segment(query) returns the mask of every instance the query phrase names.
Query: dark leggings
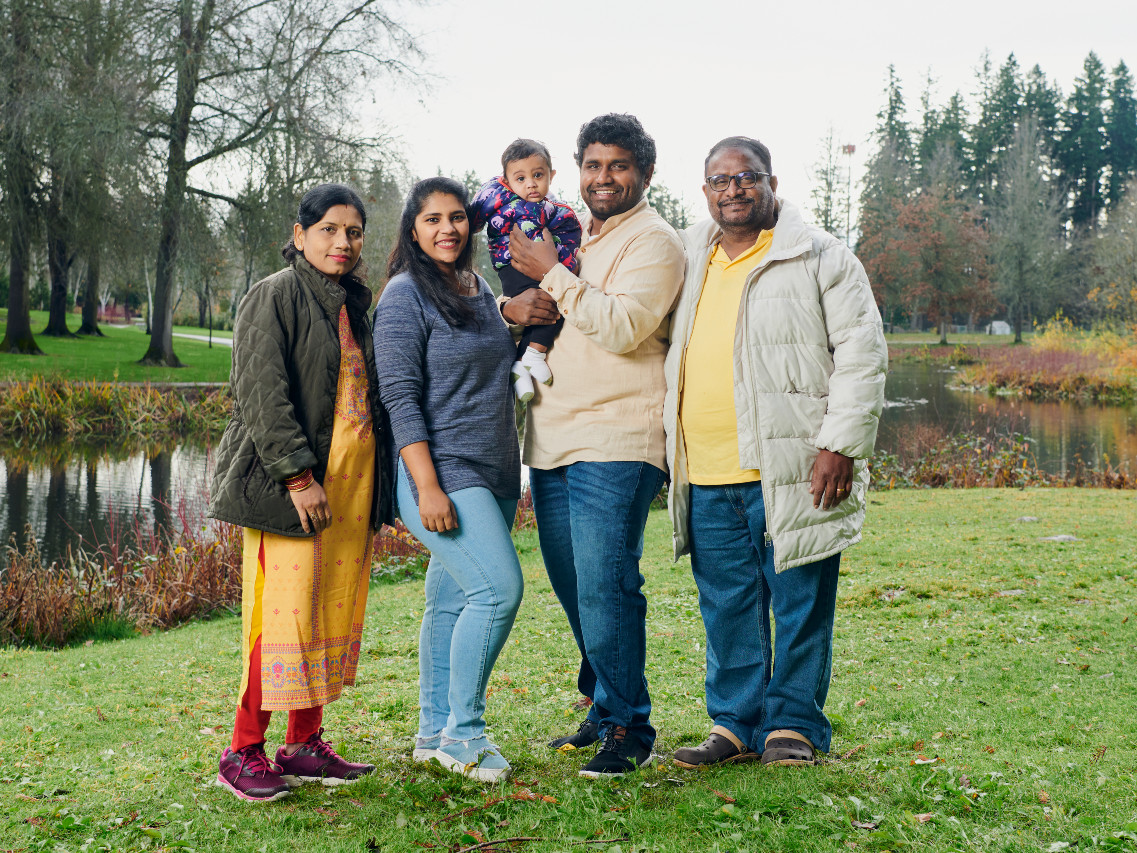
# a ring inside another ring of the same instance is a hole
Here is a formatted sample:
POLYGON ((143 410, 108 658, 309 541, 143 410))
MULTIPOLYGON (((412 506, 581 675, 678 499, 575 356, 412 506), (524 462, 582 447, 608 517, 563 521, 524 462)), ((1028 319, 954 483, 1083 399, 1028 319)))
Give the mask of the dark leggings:
MULTIPOLYGON (((555 324, 547 325, 534 325, 526 326, 519 342, 517 353, 518 360, 523 355, 530 342, 544 345, 546 349, 551 348, 556 337, 564 323, 564 317, 559 317, 555 324)), ((539 287, 538 282, 518 272, 510 265, 497 270, 503 293, 506 297, 513 297, 528 289, 539 287)))

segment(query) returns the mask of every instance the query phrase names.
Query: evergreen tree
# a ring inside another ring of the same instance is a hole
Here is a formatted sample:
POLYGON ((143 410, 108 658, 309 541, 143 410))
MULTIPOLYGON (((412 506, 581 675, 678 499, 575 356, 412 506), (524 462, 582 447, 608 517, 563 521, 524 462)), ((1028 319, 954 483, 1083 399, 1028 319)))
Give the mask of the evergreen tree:
POLYGON ((1114 69, 1109 89, 1110 108, 1106 123, 1106 134, 1108 146, 1107 160, 1109 169, 1108 198, 1111 208, 1120 201, 1130 180, 1137 175, 1137 100, 1134 96, 1132 75, 1122 60, 1114 69))
MULTIPOLYGON (((876 148, 867 163, 860 200, 860 214, 858 220, 858 255, 868 267, 875 253, 883 252, 896 228, 896 208, 907 199, 911 182, 913 155, 911 132, 905 114, 905 108, 900 81, 893 66, 889 66, 884 106, 877 115, 878 124, 872 135, 876 148)), ((870 277, 878 303, 886 322, 891 322, 894 311, 899 309, 899 296, 905 285, 904 270, 878 264, 878 275, 870 277)))
POLYGON ((1023 115, 1032 117, 1038 130, 1041 154, 1052 178, 1056 178, 1058 173, 1057 155, 1061 136, 1060 119, 1062 97, 1058 86, 1050 84, 1040 66, 1035 64, 1027 74, 1024 81, 1023 100, 1023 115))
POLYGON ((1095 53, 1091 52, 1085 60, 1082 75, 1077 78, 1063 114, 1063 130, 1060 141, 1059 158, 1072 200, 1071 216, 1075 226, 1095 227, 1104 203, 1103 183, 1107 162, 1107 142, 1105 122, 1106 74, 1104 67, 1095 53))
POLYGON ((977 120, 971 131, 970 148, 974 194, 985 204, 990 202, 998 179, 1002 161, 1011 144, 1015 126, 1022 111, 1024 86, 1017 60, 1012 52, 997 72, 992 73, 989 59, 985 56, 979 75, 980 88, 977 120))

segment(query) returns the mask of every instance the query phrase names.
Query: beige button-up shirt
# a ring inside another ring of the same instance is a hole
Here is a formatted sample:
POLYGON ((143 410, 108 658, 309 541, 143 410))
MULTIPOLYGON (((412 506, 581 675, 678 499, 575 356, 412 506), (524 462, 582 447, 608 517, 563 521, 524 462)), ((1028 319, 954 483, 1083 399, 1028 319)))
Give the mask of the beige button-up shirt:
MULTIPOLYGON (((645 197, 630 211, 607 219, 598 234, 587 241, 580 251, 580 271, 576 276, 560 263, 546 274, 540 286, 555 298, 566 322, 546 359, 554 378, 551 386, 540 386, 528 409, 523 459, 531 468, 548 469, 581 461, 643 461, 666 471, 665 444, 662 416, 665 387, 663 367, 669 341, 669 320, 682 286, 685 266, 683 246, 673 229, 649 206, 645 197)), ((587 213, 581 222, 585 235, 589 232, 591 217, 587 213)))

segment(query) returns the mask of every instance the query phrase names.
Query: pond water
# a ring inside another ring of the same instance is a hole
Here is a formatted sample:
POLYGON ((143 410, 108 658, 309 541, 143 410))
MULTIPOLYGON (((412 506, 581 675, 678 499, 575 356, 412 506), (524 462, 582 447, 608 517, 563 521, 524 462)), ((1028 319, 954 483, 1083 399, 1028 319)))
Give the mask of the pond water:
MULTIPOLYGON (((25 525, 30 524, 47 560, 54 560, 78 543, 128 543, 137 529, 147 534, 159 527, 178 531, 186 524, 204 524, 210 454, 206 446, 191 441, 174 447, 128 450, 118 446, 96 448, 65 445, 20 449, 0 446, 0 542, 7 543, 14 532, 22 541, 25 525)), ((1039 403, 948 389, 953 371, 937 365, 899 364, 889 373, 878 448, 895 451, 905 431, 919 424, 938 427, 949 433, 960 431, 1019 433, 1032 437, 1032 449, 1040 466, 1051 473, 1066 474, 1081 462, 1097 470, 1107 463, 1137 471, 1137 409, 1130 407, 1082 406, 1065 402, 1039 403)))
POLYGON ((1080 461, 1091 470, 1103 470, 1107 463, 1116 468, 1127 467, 1131 473, 1137 473, 1137 407, 1082 405, 1070 401, 1039 402, 950 389, 954 371, 942 365, 901 363, 891 369, 886 382, 886 407, 883 411, 877 449, 896 451, 903 432, 921 424, 942 428, 946 433, 969 432, 1019 433, 1031 438, 1031 450, 1039 466, 1048 473, 1064 475, 1073 472, 1080 461))

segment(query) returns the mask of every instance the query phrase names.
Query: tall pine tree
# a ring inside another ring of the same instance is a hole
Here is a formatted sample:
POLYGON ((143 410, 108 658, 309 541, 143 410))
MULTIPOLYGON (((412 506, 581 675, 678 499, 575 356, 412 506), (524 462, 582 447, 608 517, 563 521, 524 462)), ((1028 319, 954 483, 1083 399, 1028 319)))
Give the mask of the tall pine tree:
POLYGON ((1108 147, 1107 161, 1109 169, 1108 198, 1111 208, 1120 201, 1130 180, 1137 175, 1137 100, 1134 96, 1132 74, 1122 60, 1113 70, 1109 91, 1110 108, 1106 122, 1106 135, 1108 147))
POLYGON ((1104 66, 1095 53, 1091 52, 1085 60, 1082 75, 1076 79, 1063 116, 1064 128, 1060 139, 1059 158, 1072 199, 1071 216, 1075 226, 1095 227, 1104 204, 1104 179, 1107 162, 1107 141, 1105 124, 1106 74, 1104 66))

